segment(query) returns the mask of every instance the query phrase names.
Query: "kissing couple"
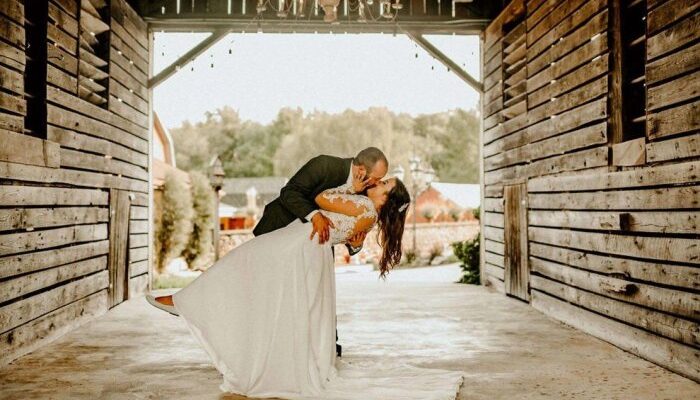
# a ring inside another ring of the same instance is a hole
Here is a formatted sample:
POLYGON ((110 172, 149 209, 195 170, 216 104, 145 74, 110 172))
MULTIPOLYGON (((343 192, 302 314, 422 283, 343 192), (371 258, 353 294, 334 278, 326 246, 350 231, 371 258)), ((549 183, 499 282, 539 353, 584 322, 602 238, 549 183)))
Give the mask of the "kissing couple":
POLYGON ((376 226, 378 230, 378 241, 382 249, 379 261, 380 277, 384 277, 401 260, 403 231, 410 197, 404 184, 397 178, 384 179, 388 169, 387 157, 378 148, 368 147, 350 159, 321 155, 309 160, 282 188, 279 197, 266 205, 263 215, 253 232, 256 237, 226 254, 187 286, 171 296, 146 296, 150 303, 183 319, 191 332, 208 354, 223 377, 222 391, 258 398, 351 400, 407 399, 424 400, 453 399, 462 380, 461 373, 415 367, 409 364, 376 363, 367 365, 354 365, 340 360, 340 346, 337 347, 335 278, 333 245, 345 243, 351 255, 360 252, 366 233, 376 226))

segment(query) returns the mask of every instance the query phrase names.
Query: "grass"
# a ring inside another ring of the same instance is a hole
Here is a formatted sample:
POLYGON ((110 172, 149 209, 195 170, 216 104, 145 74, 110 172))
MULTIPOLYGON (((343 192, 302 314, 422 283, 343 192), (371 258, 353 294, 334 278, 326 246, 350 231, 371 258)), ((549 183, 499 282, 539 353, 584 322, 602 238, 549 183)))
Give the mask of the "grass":
POLYGON ((154 289, 182 288, 186 286, 196 278, 196 276, 186 277, 182 277, 170 275, 159 275, 155 280, 154 285, 154 289))

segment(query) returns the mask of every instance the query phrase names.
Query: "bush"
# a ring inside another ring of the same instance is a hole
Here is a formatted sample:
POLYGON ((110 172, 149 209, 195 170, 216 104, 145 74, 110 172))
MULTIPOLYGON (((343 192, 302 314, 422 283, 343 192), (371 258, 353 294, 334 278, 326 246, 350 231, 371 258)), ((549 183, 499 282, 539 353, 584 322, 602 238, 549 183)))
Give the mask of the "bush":
POLYGON ((458 208, 453 208, 449 210, 449 214, 453 221, 457 222, 459 221, 462 214, 462 209, 458 208))
POLYGON ((443 255, 443 248, 441 245, 437 244, 430 249, 428 261, 428 265, 432 265, 433 261, 437 258, 443 255))
POLYGON ((479 265, 480 263, 480 232, 474 239, 452 243, 455 256, 463 263, 460 266, 463 272, 463 275, 459 282, 461 283, 474 284, 480 284, 480 278, 479 265))
POLYGON ((161 274, 170 260, 180 256, 187 244, 189 236, 192 230, 192 201, 190 191, 182 178, 172 172, 168 172, 165 177, 161 197, 155 202, 154 219, 154 251, 156 271, 161 274))
POLYGON ((416 263, 418 259, 418 255, 417 254, 414 250, 411 249, 409 250, 404 251, 402 259, 400 265, 412 265, 416 263))
POLYGON ((473 215, 475 219, 480 220, 480 206, 478 207, 473 209, 472 212, 473 215))
POLYGON ((193 208, 192 229, 187 245, 182 254, 188 264, 190 269, 198 269, 213 260, 213 250, 212 229, 214 226, 214 211, 215 203, 214 192, 207 177, 199 172, 190 172, 192 204, 193 208))
POLYGON ((431 222, 433 218, 435 218, 437 211, 436 207, 435 207, 431 205, 425 205, 421 210, 421 216, 431 222))

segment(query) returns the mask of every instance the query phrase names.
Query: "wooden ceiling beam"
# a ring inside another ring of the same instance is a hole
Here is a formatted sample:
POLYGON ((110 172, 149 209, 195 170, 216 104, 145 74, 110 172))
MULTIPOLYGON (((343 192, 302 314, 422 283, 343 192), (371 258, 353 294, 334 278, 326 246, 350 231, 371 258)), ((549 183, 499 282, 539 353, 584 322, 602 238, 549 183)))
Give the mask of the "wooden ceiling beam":
POLYGON ((217 29, 209 36, 156 75, 148 80, 148 88, 152 89, 173 75, 183 66, 188 62, 194 59, 226 36, 230 31, 229 27, 222 29, 217 29))
POLYGON ((484 92, 482 83, 474 78, 451 59, 434 46, 434 45, 424 38, 422 33, 411 31, 405 31, 408 37, 439 61, 466 83, 473 88, 480 94, 484 92))

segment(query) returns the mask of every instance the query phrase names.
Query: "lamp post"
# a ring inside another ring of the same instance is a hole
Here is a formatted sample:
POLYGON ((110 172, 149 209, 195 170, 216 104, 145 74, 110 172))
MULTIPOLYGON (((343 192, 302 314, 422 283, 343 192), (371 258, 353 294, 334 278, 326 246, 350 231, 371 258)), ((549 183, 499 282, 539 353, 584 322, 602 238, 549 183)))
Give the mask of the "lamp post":
POLYGON ((211 160, 209 167, 209 175, 210 183, 214 192, 214 219, 213 236, 215 255, 215 261, 219 259, 219 233, 220 229, 219 222, 219 192, 222 188, 225 175, 222 162, 218 155, 211 160))
MULTIPOLYGON (((409 161, 409 168, 410 184, 409 188, 411 192, 411 203, 413 215, 412 219, 413 231, 412 246, 414 254, 417 254, 417 199, 418 195, 428 188, 435 178, 436 174, 434 170, 431 166, 423 167, 421 159, 417 156, 413 156, 409 161)), ((392 171, 392 176, 393 175, 402 180, 405 174, 405 170, 400 165, 392 171)))

